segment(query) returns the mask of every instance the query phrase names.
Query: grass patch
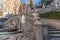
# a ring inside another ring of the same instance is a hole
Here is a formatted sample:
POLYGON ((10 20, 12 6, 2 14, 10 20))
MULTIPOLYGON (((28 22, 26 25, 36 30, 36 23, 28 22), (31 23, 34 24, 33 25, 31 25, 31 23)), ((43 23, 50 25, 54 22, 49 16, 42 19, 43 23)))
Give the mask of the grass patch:
POLYGON ((52 19, 60 19, 60 11, 53 11, 55 12, 51 11, 53 12, 48 12, 41 14, 40 15, 41 18, 45 18, 52 19))

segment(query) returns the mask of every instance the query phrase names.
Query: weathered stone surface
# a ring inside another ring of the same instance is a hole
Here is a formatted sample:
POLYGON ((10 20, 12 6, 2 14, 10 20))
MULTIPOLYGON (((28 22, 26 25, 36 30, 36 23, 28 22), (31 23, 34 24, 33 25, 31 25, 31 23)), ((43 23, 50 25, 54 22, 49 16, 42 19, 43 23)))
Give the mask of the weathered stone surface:
POLYGON ((22 36, 24 35, 21 33, 17 33, 19 34, 10 34, 4 35, 0 35, 0 40, 17 40, 22 36))
POLYGON ((40 26, 35 26, 34 29, 35 29, 34 33, 35 31, 36 40, 43 40, 42 29, 42 27, 40 26))

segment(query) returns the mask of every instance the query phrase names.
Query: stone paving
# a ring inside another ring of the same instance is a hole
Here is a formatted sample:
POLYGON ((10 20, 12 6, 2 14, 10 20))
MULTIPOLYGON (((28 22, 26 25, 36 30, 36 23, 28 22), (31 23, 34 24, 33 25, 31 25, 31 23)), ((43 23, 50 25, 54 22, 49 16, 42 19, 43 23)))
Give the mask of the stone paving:
POLYGON ((55 27, 56 29, 60 29, 60 20, 48 19, 41 19, 41 20, 44 24, 48 24, 52 26, 50 27, 55 27))
MULTIPOLYGON (((32 38, 30 37, 32 33, 26 31, 26 30, 31 29, 30 26, 28 24, 24 23, 22 26, 23 33, 19 33, 14 35, 10 34, 12 35, 0 35, 0 40, 29 40, 32 38), (17 38, 18 38, 19 39, 17 39, 17 38)), ((18 24, 20 24, 18 22, 18 18, 16 17, 12 20, 13 22, 13 23, 17 24, 17 27, 20 28, 18 24)), ((4 26, 8 26, 9 28, 9 24, 11 27, 10 22, 10 21, 6 24, 4 24, 4 26)), ((33 30, 31 30, 31 31, 32 31, 33 30)), ((3 32, 2 31, 2 33, 3 33, 3 32)))
MULTIPOLYGON (((15 24, 15 25, 18 29, 21 27, 21 29, 23 32, 16 35, 15 33, 15 36, 11 35, 6 36, 8 35, 4 35, 2 36, 1 34, 1 36, 2 40, 3 40, 4 39, 3 38, 7 40, 43 40, 42 39, 41 35, 42 37, 41 33, 42 35, 42 26, 41 28, 39 24, 39 26, 35 26, 32 24, 28 22, 26 22, 23 20, 24 21, 19 27, 19 20, 18 22, 19 18, 18 17, 14 17, 12 20, 12 23, 15 24), (5 38, 4 37, 6 37, 8 38, 5 38), (16 25, 17 24, 17 27, 16 25), (16 36, 17 36, 17 37, 16 38, 16 36), (17 39, 17 38, 18 38, 19 39, 17 39)), ((11 27, 10 23, 11 25, 11 20, 9 20, 5 22, 4 26, 8 26, 9 28, 9 24, 11 27)), ((24 18, 24 17, 23 16, 23 18, 24 18)), ((13 26, 13 28, 14 28, 14 27, 13 26)))

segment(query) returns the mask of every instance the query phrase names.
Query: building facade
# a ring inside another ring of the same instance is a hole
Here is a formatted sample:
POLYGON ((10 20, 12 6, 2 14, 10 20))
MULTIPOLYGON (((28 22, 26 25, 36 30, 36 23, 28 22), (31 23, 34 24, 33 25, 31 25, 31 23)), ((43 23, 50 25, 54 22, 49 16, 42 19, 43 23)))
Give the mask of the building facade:
POLYGON ((55 0, 55 4, 56 8, 60 7, 60 0, 55 0))
POLYGON ((5 0, 0 0, 0 16, 4 15, 3 14, 3 10, 5 5, 4 4, 5 0))
POLYGON ((17 14, 19 10, 21 4, 21 0, 0 0, 0 17, 2 17, 3 15, 3 17, 7 15, 8 14, 12 14, 16 13, 17 14))
POLYGON ((51 5, 57 7, 55 8, 59 8, 60 6, 60 0, 53 0, 53 2, 51 2, 51 5))

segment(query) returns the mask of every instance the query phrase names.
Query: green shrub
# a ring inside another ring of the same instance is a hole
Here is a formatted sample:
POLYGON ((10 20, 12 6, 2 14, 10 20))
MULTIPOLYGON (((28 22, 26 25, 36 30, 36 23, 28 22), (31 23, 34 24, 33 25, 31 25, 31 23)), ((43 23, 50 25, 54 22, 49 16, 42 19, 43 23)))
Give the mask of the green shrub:
POLYGON ((53 12, 48 12, 41 14, 40 15, 41 18, 45 18, 54 19, 60 19, 60 11, 55 11, 53 12))

